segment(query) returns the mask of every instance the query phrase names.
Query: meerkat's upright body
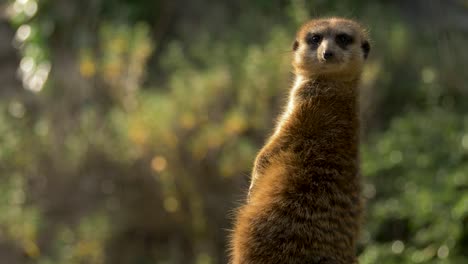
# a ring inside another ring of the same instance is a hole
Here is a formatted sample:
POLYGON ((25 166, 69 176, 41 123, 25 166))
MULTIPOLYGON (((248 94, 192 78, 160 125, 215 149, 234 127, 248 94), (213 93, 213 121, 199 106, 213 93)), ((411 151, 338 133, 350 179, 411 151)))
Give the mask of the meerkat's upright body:
POLYGON ((293 63, 296 80, 290 92, 288 105, 280 118, 274 133, 259 153, 254 166, 248 202, 238 210, 231 242, 232 264, 274 264, 327 263, 346 264, 357 263, 355 249, 359 231, 362 210, 358 152, 359 138, 358 100, 358 86, 363 64, 370 50, 366 31, 355 21, 337 18, 313 20, 303 25, 298 32, 293 47, 294 54, 293 63))

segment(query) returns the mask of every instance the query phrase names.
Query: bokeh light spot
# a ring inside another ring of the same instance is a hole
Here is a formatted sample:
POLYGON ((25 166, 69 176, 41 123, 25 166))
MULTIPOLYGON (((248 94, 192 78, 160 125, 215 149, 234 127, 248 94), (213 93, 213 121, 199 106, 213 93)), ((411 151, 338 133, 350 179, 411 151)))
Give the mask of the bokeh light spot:
POLYGON ((24 105, 20 102, 16 101, 12 101, 14 102, 10 103, 8 109, 10 114, 15 117, 17 118, 21 118, 23 117, 25 113, 25 109, 24 105))
POLYGON ((462 138, 462 144, 463 148, 468 150, 468 134, 465 134, 462 138))
POLYGON ((431 67, 427 67, 422 70, 421 75, 422 81, 427 84, 433 83, 435 79, 435 73, 434 69, 430 68, 431 67))
POLYGON ((167 160, 162 156, 155 156, 151 161, 151 166, 153 170, 157 172, 161 172, 166 169, 167 164, 167 160))
POLYGON ((18 29, 16 35, 17 40, 21 42, 23 42, 29 38, 31 34, 32 31, 30 26, 25 24, 26 25, 21 25, 18 29))
POLYGON ((28 2, 27 2, 24 8, 24 11, 27 16, 31 17, 35 15, 38 9, 38 6, 36 2, 34 1, 30 1, 28 2))
POLYGON ((177 211, 179 207, 179 203, 177 199, 173 197, 169 197, 164 200, 164 207, 166 210, 167 211, 172 213, 177 211))
POLYGON ((443 245, 438 249, 437 254, 437 255, 440 259, 444 259, 447 258, 449 254, 449 250, 448 246, 444 245, 443 245))
POLYGON ((401 254, 403 251, 405 247, 404 243, 402 241, 398 240, 397 240, 393 242, 391 248, 393 253, 397 254, 401 254))
POLYGON ((20 68, 23 74, 27 75, 31 73, 34 68, 35 64, 35 62, 33 58, 29 57, 25 57, 21 60, 20 64, 20 68))

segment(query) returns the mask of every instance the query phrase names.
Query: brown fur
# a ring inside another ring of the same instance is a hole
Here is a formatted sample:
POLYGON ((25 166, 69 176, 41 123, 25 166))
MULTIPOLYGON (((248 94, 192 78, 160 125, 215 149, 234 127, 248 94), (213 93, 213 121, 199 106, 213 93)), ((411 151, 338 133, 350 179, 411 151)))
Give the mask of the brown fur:
POLYGON ((368 51, 368 43, 366 31, 356 22, 344 19, 333 18, 316 20, 304 24, 298 32, 294 55, 293 64, 298 80, 291 90, 288 107, 281 117, 274 133, 259 153, 255 162, 248 202, 238 210, 231 241, 232 264, 270 264, 329 263, 344 264, 357 263, 355 248, 358 236, 362 210, 358 150, 359 138, 358 99, 358 86, 363 63, 368 51), (344 31, 348 33, 355 39, 345 50, 335 45, 336 35, 344 31), (309 32, 320 33, 324 38, 318 47, 310 48, 304 40, 309 32), (336 61, 330 62, 323 59, 324 50, 331 50, 336 53, 336 61))

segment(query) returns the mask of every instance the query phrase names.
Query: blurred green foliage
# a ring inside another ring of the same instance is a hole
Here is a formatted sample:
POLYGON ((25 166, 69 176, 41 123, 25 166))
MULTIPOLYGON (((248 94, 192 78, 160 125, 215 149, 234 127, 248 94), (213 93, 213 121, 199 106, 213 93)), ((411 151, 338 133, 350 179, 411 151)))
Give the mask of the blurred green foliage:
POLYGON ((362 82, 363 147, 362 156, 365 195, 368 200, 366 223, 359 249, 361 263, 464 263, 468 261, 468 152, 467 77, 466 27, 452 19, 468 18, 468 10, 463 1, 414 1, 409 4, 402 1, 267 1, 263 0, 219 1, 144 1, 63 1, 11 0, 6 12, 16 32, 13 42, 20 55, 19 72, 24 89, 0 102, 0 262, 21 263, 227 263, 227 244, 233 211, 244 198, 254 157, 273 127, 293 77, 290 73, 290 47, 296 28, 309 17, 335 15, 357 18, 369 26, 373 48, 362 82))
POLYGON ((375 136, 373 143, 366 146, 363 159, 363 168, 369 182, 364 191, 371 200, 368 212, 368 245, 361 256, 364 263, 374 263, 382 258, 389 263, 438 263, 442 260, 447 263, 466 263, 467 234, 468 194, 467 190, 468 182, 467 172, 468 142, 467 130, 468 120, 462 115, 455 114, 442 108, 436 108, 422 112, 412 112, 396 118, 392 121, 389 129, 383 133, 375 136))

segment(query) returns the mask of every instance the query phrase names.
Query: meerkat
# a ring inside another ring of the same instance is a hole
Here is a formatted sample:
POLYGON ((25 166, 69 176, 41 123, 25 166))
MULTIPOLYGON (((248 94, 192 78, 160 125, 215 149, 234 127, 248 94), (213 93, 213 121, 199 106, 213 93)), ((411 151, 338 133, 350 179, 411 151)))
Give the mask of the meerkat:
POLYGON ((362 208, 359 169, 359 148, 358 86, 364 63, 368 56, 370 49, 367 31, 357 22, 341 18, 328 18, 309 21, 300 28, 293 44, 293 59, 292 63, 295 75, 295 81, 290 91, 287 105, 279 118, 274 132, 257 156, 254 165, 247 202, 237 212, 231 239, 231 264, 273 264, 326 263, 343 264, 358 263, 355 250, 360 227, 362 208))

